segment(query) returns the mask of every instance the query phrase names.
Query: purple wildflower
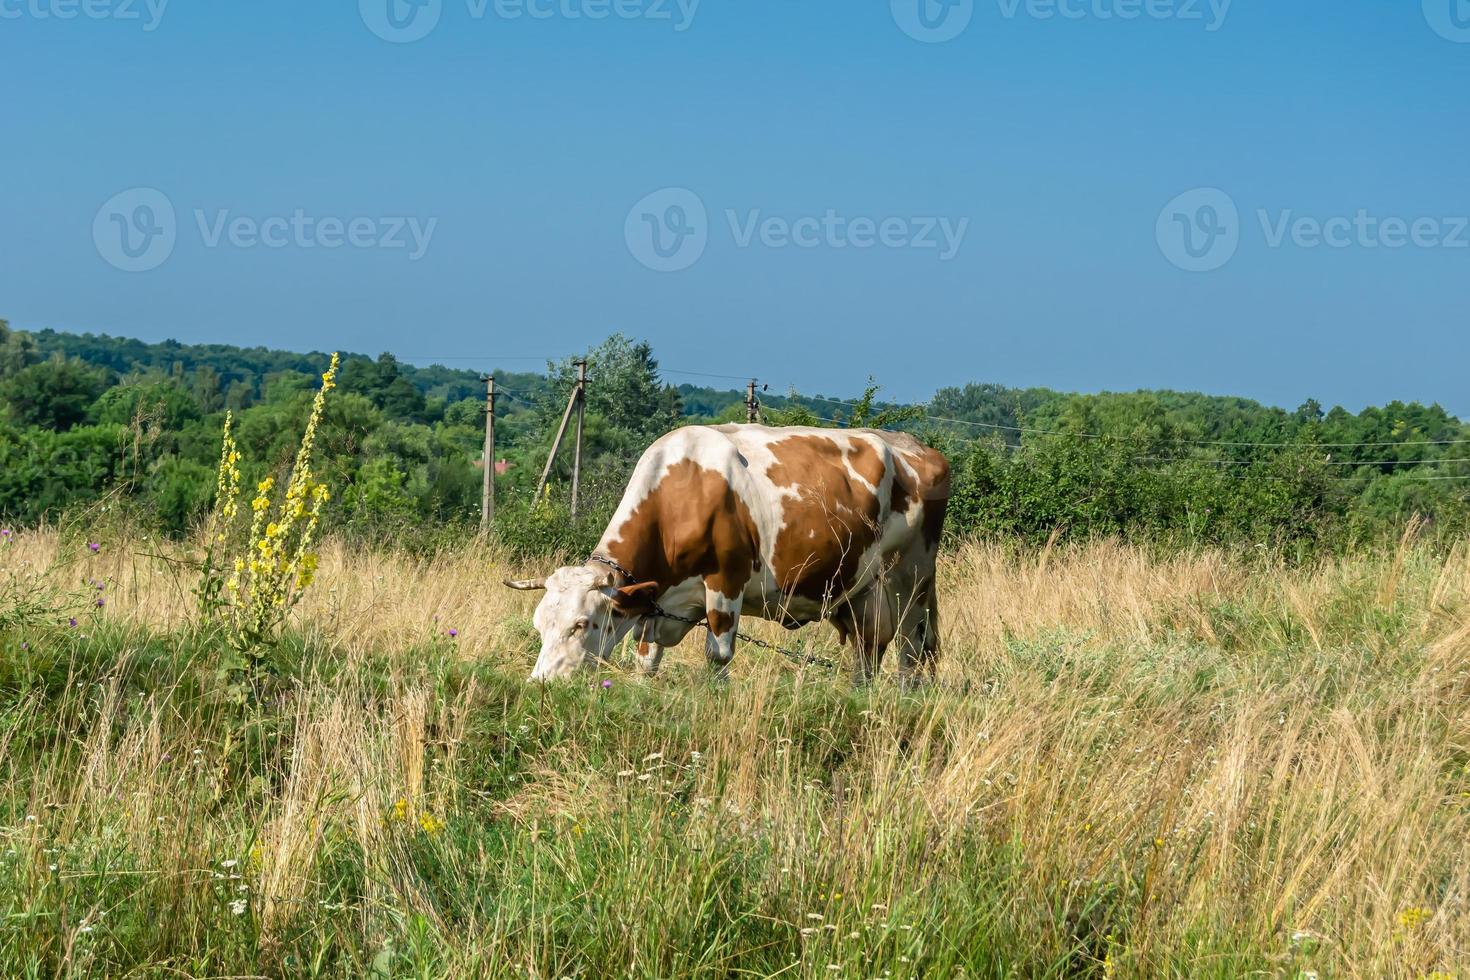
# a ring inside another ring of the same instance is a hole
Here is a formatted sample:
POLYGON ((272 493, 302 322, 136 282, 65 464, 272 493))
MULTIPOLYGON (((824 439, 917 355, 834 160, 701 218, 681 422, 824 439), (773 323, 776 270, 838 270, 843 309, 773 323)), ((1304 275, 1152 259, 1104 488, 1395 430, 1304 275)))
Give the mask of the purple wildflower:
POLYGON ((87 545, 88 549, 94 554, 100 552, 101 544, 96 542, 89 542, 87 545))
POLYGON ((457 638, 458 634, 458 630, 454 628, 451 628, 447 631, 447 635, 451 638, 457 638))
POLYGON ((101 597, 98 597, 95 602, 96 606, 99 608, 105 607, 105 599, 101 597))
POLYGON ((610 679, 604 679, 602 682, 603 689, 611 689, 613 685, 613 681, 610 679))
POLYGON ((73 628, 77 627, 78 623, 77 619, 74 617, 70 617, 68 621, 69 627, 73 628))

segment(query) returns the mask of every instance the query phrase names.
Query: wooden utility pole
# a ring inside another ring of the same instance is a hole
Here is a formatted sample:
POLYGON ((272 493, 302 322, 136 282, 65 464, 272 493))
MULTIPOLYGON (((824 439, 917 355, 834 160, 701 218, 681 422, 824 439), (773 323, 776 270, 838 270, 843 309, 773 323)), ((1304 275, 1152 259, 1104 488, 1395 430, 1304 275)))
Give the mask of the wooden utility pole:
POLYGON ((576 362, 578 369, 578 378, 574 396, 577 407, 576 437, 575 442, 571 494, 571 515, 574 519, 578 513, 578 507, 583 441, 587 375, 587 362, 584 358, 576 362))
POLYGON ((571 392, 545 466, 539 480, 536 492, 536 500, 540 500, 549 479, 550 473, 566 432, 573 410, 577 407, 581 390, 580 382, 571 392))
POLYGON ((756 423, 759 419, 759 404, 756 397, 756 380, 753 379, 748 383, 746 397, 747 423, 756 423))
POLYGON ((484 450, 484 466, 482 498, 481 534, 488 533, 494 521, 495 499, 495 435, 494 431, 495 413, 495 379, 493 375, 487 375, 482 378, 487 384, 486 418, 484 450))

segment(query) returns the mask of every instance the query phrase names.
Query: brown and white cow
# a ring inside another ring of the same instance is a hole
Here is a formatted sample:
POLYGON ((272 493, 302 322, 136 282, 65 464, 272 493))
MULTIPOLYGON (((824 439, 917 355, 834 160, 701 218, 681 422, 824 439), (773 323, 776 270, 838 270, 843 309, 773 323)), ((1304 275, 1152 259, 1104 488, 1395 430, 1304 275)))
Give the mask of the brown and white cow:
POLYGON ((514 588, 547 590, 533 618, 543 642, 532 680, 562 677, 604 658, 636 627, 640 666, 655 674, 665 649, 680 642, 693 626, 654 615, 656 609, 709 623, 706 658, 721 677, 734 656, 737 627, 742 613, 773 620, 792 628, 824 618, 856 649, 855 681, 865 684, 877 669, 887 646, 899 640, 903 678, 932 673, 939 650, 935 564, 949 491, 949 464, 943 455, 905 434, 867 429, 774 428, 751 425, 682 427, 660 438, 642 455, 618 509, 590 560, 584 565, 559 569, 546 580, 506 583, 514 588))

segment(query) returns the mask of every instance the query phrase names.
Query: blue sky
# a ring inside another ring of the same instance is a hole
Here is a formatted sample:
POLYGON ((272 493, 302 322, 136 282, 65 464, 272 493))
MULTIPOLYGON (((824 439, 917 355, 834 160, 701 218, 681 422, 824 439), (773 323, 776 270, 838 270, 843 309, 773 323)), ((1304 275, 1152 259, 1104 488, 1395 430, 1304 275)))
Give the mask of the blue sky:
POLYGON ((1434 401, 1470 416, 1470 179, 1470 0, 1028 0, 970 0, 950 9, 930 0, 656 0, 432 0, 420 11, 394 0, 397 23, 426 36, 405 43, 386 18, 388 0, 225 3, 147 0, 0 0, 0 58, 7 70, 0 205, 0 313, 19 327, 91 330, 156 339, 380 352, 483 369, 503 357, 572 354, 616 330, 651 340, 667 369, 764 378, 777 387, 848 396, 874 374, 891 396, 922 401, 938 387, 974 380, 1084 390, 1168 387, 1249 396, 1291 408, 1309 396, 1354 408, 1398 398, 1434 401))

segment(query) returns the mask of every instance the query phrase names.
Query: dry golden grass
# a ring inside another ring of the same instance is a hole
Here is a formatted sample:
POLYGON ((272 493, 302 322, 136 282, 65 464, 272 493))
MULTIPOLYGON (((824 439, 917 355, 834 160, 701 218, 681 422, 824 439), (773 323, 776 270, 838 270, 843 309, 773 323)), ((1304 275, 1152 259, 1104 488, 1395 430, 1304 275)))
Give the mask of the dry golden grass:
MULTIPOLYGON (((1137 549, 1104 542, 1058 556, 1053 550, 1021 560, 1005 548, 976 544, 966 545, 942 562, 943 632, 948 670, 962 670, 977 663, 974 655, 1003 644, 1006 635, 1033 635, 1059 628, 1096 633, 1101 640, 1148 640, 1155 628, 1174 625, 1159 621, 1160 609, 1186 608, 1204 596, 1243 595, 1248 582, 1260 573, 1213 552, 1161 560, 1137 549)), ((461 634, 459 645, 467 658, 496 658, 512 647, 523 657, 523 636, 509 625, 517 617, 528 618, 537 596, 503 589, 501 580, 526 569, 508 569, 495 554, 469 548, 424 559, 390 552, 364 552, 333 541, 321 548, 319 581, 294 614, 298 626, 319 632, 341 648, 358 652, 381 650, 455 627, 461 634)), ((59 586, 73 586, 81 573, 113 583, 108 614, 166 631, 188 624, 194 615, 193 578, 189 567, 142 555, 153 550, 174 557, 177 550, 161 544, 112 542, 82 564, 64 561, 61 537, 53 532, 22 535, 10 553, 9 568, 32 571, 59 586)), ((1331 587, 1330 577, 1318 574, 1288 587, 1315 581, 1318 587, 1331 587)), ((767 638, 790 638, 784 630, 767 628, 760 633, 767 638)))
MULTIPOLYGON (((473 547, 423 560, 329 544, 295 625, 345 665, 328 676, 303 678, 281 695, 279 748, 259 752, 260 791, 232 797, 250 770, 219 739, 238 736, 115 682, 62 706, 11 694, 0 751, 38 718, 88 718, 3 787, 42 820, 11 827, 8 846, 96 849, 110 834, 125 843, 158 892, 188 907, 169 953, 185 972, 256 960, 264 973, 309 973, 305 952, 330 936, 346 944, 324 973, 366 971, 392 936, 392 968, 464 975, 862 975, 949 975, 1217 975, 1464 976, 1470 958, 1470 558, 1462 547, 1445 556, 1406 540, 1396 552, 1327 559, 1300 568, 1214 551, 1164 555, 1111 541, 1034 552, 970 543, 943 559, 941 683, 915 698, 886 685, 864 694, 751 649, 738 654, 728 690, 705 686, 695 643, 685 643, 658 682, 619 677, 610 696, 579 683, 547 693, 521 685, 535 647, 527 622, 534 599, 500 587, 510 570, 473 547), (251 855, 237 871, 255 929, 246 945, 210 951, 211 896, 222 855, 251 855), (420 660, 455 630, 452 658, 477 669, 454 686, 420 660), (178 766, 196 742, 205 749, 197 773, 178 766), (343 860, 359 885, 333 892, 343 860)), ((108 580, 106 623, 150 637, 188 629, 191 576, 118 540, 75 561, 60 535, 33 532, 0 554, 0 574, 33 575, 67 589, 83 577, 108 580)), ((81 961, 83 908, 57 936, 68 966, 116 967, 116 952, 81 961)))

